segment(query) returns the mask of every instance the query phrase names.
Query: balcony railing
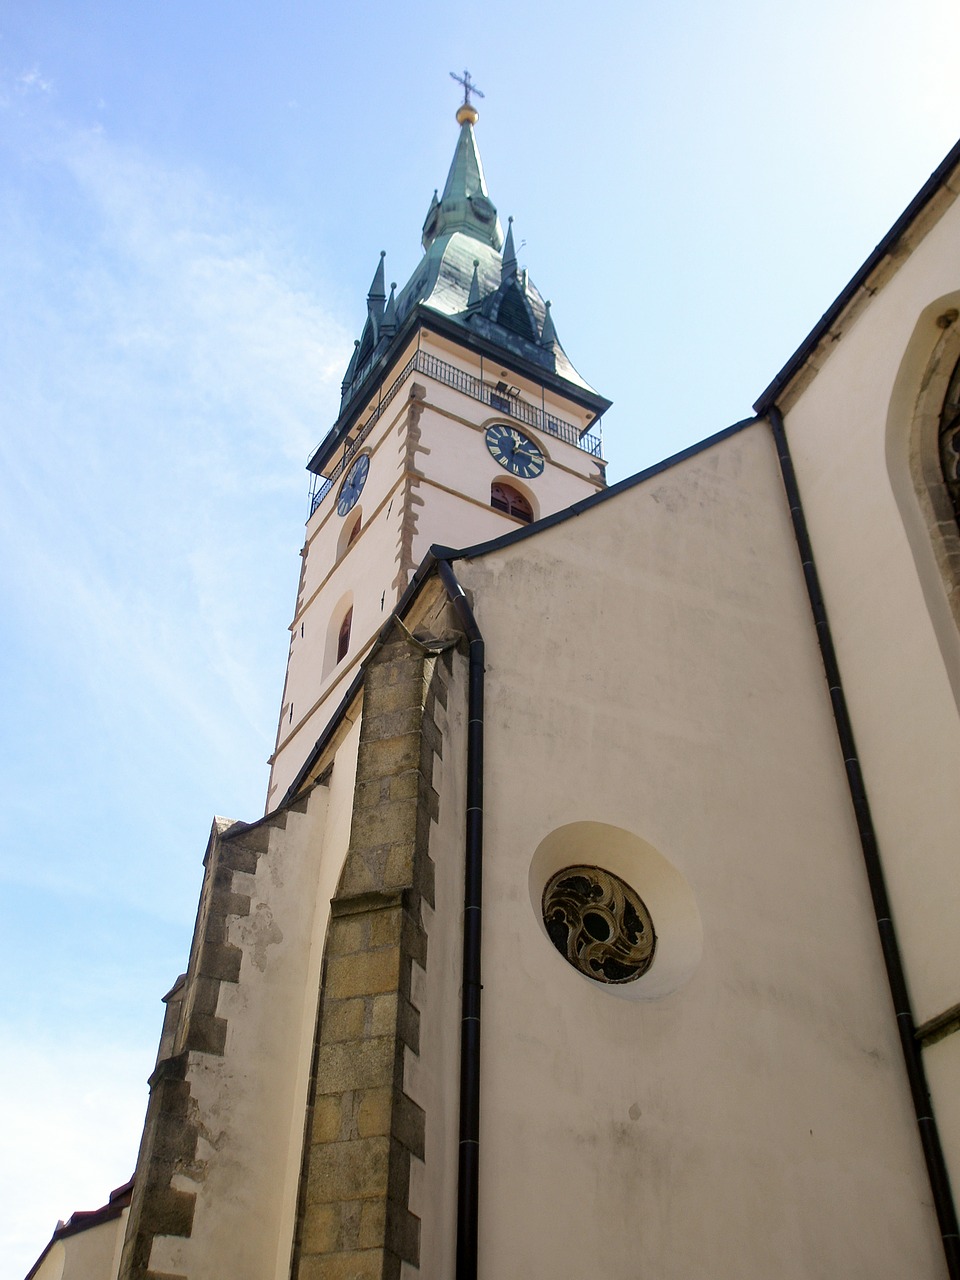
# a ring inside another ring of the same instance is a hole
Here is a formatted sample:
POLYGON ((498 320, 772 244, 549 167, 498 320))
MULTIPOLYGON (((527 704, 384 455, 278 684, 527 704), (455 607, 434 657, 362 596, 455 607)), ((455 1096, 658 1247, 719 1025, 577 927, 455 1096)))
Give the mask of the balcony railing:
POLYGON ((501 384, 491 385, 428 352, 418 350, 405 365, 356 434, 348 438, 342 455, 328 476, 313 476, 310 511, 312 515, 349 464, 411 373, 418 372, 492 407, 496 411, 562 440, 595 457, 601 457, 602 440, 599 436, 581 432, 577 426, 523 400, 501 384))

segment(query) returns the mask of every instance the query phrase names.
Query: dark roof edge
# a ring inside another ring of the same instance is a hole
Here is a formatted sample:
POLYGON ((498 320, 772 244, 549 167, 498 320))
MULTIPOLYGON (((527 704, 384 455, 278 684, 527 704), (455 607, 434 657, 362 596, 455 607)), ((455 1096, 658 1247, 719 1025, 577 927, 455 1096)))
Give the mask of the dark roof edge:
POLYGON ((110 1192, 107 1204, 95 1210, 75 1212, 66 1222, 58 1225, 47 1244, 25 1278, 25 1280, 33 1280, 53 1245, 63 1239, 104 1224, 121 1216, 123 1212, 130 1204, 134 1178, 110 1192))
POLYGON ((464 548, 454 548, 436 545, 431 548, 431 554, 438 560, 452 561, 479 557, 528 538, 579 515, 591 508, 605 502, 719 443, 742 430, 757 423, 759 417, 751 417, 740 421, 649 467, 534 523, 517 528, 494 539, 464 548))
POLYGON ((421 303, 417 303, 348 405, 344 407, 307 462, 307 469, 317 474, 359 418, 376 390, 384 383, 400 352, 413 336, 418 326, 433 331, 483 355, 495 356, 502 366, 509 368, 521 376, 537 381, 594 413, 593 419, 583 431, 589 432, 613 403, 590 388, 581 387, 544 367, 526 361, 520 356, 500 348, 447 317, 421 303))
POLYGON ((375 638, 370 648, 361 661, 355 674, 317 741, 276 807, 254 823, 247 825, 251 827, 267 822, 278 812, 294 801, 299 791, 319 757, 333 736, 347 710, 358 694, 363 683, 367 667, 373 657, 385 642, 397 619, 402 617, 424 581, 435 566, 437 557, 433 556, 431 548, 415 572, 405 591, 375 638))
POLYGON ((780 393, 793 378, 851 300, 883 259, 888 256, 919 215, 945 184, 947 179, 960 162, 960 141, 958 141, 869 256, 776 376, 752 405, 760 417, 775 404, 780 393))

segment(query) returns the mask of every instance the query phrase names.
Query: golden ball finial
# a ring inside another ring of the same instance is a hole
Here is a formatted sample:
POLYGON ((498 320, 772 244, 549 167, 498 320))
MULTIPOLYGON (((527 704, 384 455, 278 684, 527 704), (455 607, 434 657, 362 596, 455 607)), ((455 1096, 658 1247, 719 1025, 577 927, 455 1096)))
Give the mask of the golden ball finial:
POLYGON ((469 103, 463 103, 459 108, 456 114, 456 119, 459 124, 469 123, 474 126, 477 123, 479 116, 477 111, 473 105, 469 103))

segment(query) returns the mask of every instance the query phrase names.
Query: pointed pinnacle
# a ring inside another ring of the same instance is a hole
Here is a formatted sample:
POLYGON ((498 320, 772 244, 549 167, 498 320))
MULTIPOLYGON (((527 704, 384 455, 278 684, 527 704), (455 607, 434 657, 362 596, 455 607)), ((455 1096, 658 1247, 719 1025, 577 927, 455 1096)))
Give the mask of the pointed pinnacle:
POLYGON ((378 312, 382 312, 384 302, 386 297, 384 285, 385 274, 384 267, 384 261, 387 251, 381 251, 380 258, 368 295, 368 309, 372 309, 372 304, 379 303, 378 312))
POLYGON ((384 314, 381 326, 381 332, 386 335, 392 335, 395 331, 397 327, 397 312, 395 292, 396 290, 396 282, 391 282, 391 290, 384 314))
POLYGON ((481 301, 481 294, 478 273, 479 263, 479 259, 474 259, 473 266, 473 273, 467 303, 468 309, 478 306, 481 301))
POLYGON ((541 345, 546 346, 559 345, 556 329, 552 317, 551 308, 551 304, 548 300, 545 304, 546 310, 540 341, 541 345))
POLYGON ((502 259, 501 280, 505 281, 517 274, 517 263, 512 226, 514 217, 510 216, 508 220, 508 230, 503 249, 502 259))

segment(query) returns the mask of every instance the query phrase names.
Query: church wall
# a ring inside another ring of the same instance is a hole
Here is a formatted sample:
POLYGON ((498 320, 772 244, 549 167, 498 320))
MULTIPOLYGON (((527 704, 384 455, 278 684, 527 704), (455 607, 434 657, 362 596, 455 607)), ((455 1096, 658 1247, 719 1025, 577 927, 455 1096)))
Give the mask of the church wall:
POLYGON ((462 941, 466 760, 467 661, 455 654, 450 674, 442 752, 434 761, 433 782, 439 797, 436 819, 431 826, 429 849, 435 869, 435 904, 423 910, 427 939, 427 968, 414 970, 414 1001, 420 1011, 420 1055, 406 1054, 404 1088, 425 1113, 424 1160, 412 1163, 409 1209, 421 1219, 419 1270, 404 1264, 403 1280, 454 1275, 459 1111, 456 1084, 459 1069, 460 997, 462 967, 462 941))
MULTIPOLYGON (((187 1056, 183 1078, 189 1099, 176 1133, 191 1135, 165 1186, 154 1186, 151 1202, 139 1211, 141 1221, 162 1221, 162 1197, 170 1192, 193 1201, 180 1235, 153 1231, 147 1261, 128 1239, 128 1275, 166 1274, 196 1277, 228 1274, 238 1280, 288 1277, 299 1185, 303 1134, 323 948, 329 911, 348 845, 359 726, 345 723, 327 782, 314 788, 304 803, 253 828, 226 828, 215 845, 206 878, 214 877, 212 915, 202 913, 186 989, 211 990, 214 961, 223 964, 229 951, 240 958, 231 978, 219 982, 214 1022, 222 1028, 222 1050, 198 1051, 192 1029, 189 995, 177 1047, 187 1056), (225 876, 233 845, 245 851, 244 869, 225 876), (211 951, 211 929, 225 929, 225 945, 211 951), (222 926, 216 923, 220 906, 225 912, 222 926)), ((157 1183, 168 1139, 162 1126, 153 1151, 161 1157, 151 1165, 152 1182, 157 1183)), ((146 1173, 138 1167, 138 1184, 146 1184, 146 1173)))
POLYGON ((117 1276, 124 1230, 129 1212, 126 1208, 123 1213, 107 1221, 62 1238, 54 1243, 33 1275, 32 1280, 113 1280, 117 1276))
MULTIPOLYGON (((917 1021, 921 1024, 960 1003, 960 938, 956 926, 956 817, 960 740, 956 625, 932 549, 933 530, 926 526, 914 488, 915 412, 929 374, 929 359, 945 337, 937 318, 955 304, 960 283, 960 206, 952 205, 860 315, 785 418, 844 683, 917 1021), (925 535, 931 546, 917 546, 925 535)), ((951 1109, 960 1078, 932 1068, 935 1111, 951 1109)), ((960 1186, 960 1144, 954 1135, 946 1152, 955 1186, 960 1186)))
POLYGON ((485 901, 481 1147, 481 1275, 649 1274, 660 1280, 833 1276, 860 1278, 941 1277, 943 1262, 824 677, 770 433, 759 423, 561 525, 454 568, 472 599, 486 642, 485 901), (538 915, 545 850, 576 846, 581 855, 632 879, 660 932, 652 969, 630 987, 601 986, 575 972, 549 943, 538 915))

